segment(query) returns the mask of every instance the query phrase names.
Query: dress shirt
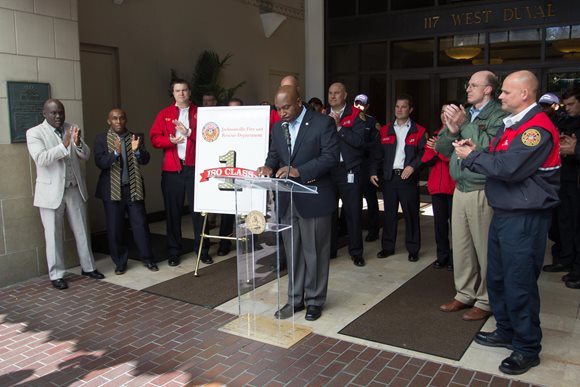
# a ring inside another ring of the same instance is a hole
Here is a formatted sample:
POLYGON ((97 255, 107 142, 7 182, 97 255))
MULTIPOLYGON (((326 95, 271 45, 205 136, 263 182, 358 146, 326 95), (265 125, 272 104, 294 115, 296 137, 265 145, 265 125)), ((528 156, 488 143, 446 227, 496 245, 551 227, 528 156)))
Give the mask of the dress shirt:
MULTIPOLYGON (((177 149, 179 158, 184 162, 186 158, 187 136, 182 134, 179 130, 176 130, 175 135, 176 139, 181 137, 185 139, 184 143, 177 144, 177 149)), ((189 107, 183 108, 179 108, 179 120, 185 127, 189 129, 189 107)))
POLYGON ((503 120, 505 127, 506 128, 510 128, 517 124, 527 113, 537 105, 537 103, 534 103, 522 111, 515 115, 510 115, 504 118, 503 120))
POLYGON ((477 108, 474 106, 473 105, 470 109, 470 122, 473 122, 477 116, 478 116, 482 109, 486 106, 489 101, 488 101, 479 108, 477 108))
POLYGON ((396 120, 393 124, 396 134, 397 141, 396 146, 395 156, 393 164, 393 169, 403 169, 405 160, 405 143, 406 137, 410 128, 410 119, 406 119, 408 120, 400 126, 396 120))
POLYGON ((291 150, 294 151, 294 148, 297 136, 303 119, 306 112, 306 108, 304 106, 299 116, 293 121, 289 123, 289 129, 291 140, 291 150))

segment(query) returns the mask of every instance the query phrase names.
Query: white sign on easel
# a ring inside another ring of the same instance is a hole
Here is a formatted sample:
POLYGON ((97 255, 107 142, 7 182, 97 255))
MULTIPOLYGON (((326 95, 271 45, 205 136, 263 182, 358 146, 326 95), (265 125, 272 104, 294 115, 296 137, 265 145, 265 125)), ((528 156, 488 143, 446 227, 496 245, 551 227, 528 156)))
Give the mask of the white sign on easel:
MULTIPOLYGON (((267 156, 269 140, 269 122, 270 106, 228 106, 226 107, 200 107, 197 112, 196 167, 194 210, 200 212, 227 214, 235 214, 235 193, 231 183, 223 179, 212 179, 211 177, 246 176, 254 176, 256 168, 263 165, 267 156)), ((262 190, 245 190, 238 193, 238 212, 243 213, 256 208, 266 209, 266 192, 262 190)))

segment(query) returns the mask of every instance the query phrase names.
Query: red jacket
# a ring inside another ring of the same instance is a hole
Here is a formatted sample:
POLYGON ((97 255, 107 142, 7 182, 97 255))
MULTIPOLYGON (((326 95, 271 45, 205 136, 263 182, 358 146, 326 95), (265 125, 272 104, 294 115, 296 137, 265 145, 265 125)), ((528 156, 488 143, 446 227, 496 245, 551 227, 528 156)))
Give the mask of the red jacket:
MULTIPOLYGON (((179 108, 175 105, 171 105, 159 112, 150 131, 150 137, 153 147, 164 150, 164 156, 162 170, 172 172, 178 172, 182 170, 181 164, 178 157, 177 146, 170 141, 169 136, 174 135, 176 131, 173 120, 179 119, 179 108)), ((185 165, 190 166, 195 166, 196 129, 197 125, 197 106, 190 104, 189 111, 189 125, 191 129, 191 133, 186 142, 186 154, 185 165)))
POLYGON ((271 108, 270 115, 270 135, 273 126, 275 123, 281 120, 281 118, 279 114, 275 108, 271 108))
MULTIPOLYGON (((425 164, 432 164, 428 179, 428 190, 431 195, 440 194, 452 195, 456 185, 449 172, 449 159, 442 154, 437 152, 436 151, 425 146, 425 150, 421 162, 425 164)), ((441 131, 436 131, 433 135, 437 135, 441 131)))

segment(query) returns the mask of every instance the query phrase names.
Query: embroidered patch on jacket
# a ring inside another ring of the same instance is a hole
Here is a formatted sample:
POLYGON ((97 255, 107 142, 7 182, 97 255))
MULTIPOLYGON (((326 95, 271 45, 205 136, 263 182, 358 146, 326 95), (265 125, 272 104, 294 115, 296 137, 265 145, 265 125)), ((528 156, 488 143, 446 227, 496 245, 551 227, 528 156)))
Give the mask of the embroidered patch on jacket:
POLYGON ((362 112, 359 113, 359 117, 362 121, 366 121, 366 117, 364 113, 362 112))
POLYGON ((487 126, 484 124, 482 124, 478 126, 479 130, 481 131, 485 131, 487 130, 487 126))
POLYGON ((523 133, 521 137, 522 141, 523 144, 530 147, 536 146, 540 143, 541 139, 541 135, 539 131, 535 129, 528 129, 523 133))

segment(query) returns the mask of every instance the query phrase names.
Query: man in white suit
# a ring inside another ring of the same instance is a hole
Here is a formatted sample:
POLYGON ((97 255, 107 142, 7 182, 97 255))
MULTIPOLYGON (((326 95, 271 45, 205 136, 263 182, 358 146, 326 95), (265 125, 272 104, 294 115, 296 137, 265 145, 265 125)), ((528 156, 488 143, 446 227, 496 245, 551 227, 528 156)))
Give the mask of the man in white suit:
POLYGON ((81 173, 79 159, 88 160, 91 151, 82 139, 80 130, 77 126, 66 123, 64 106, 59 100, 50 99, 45 102, 43 109, 44 121, 39 125, 28 130, 26 134, 28 150, 36 165, 37 173, 34 201, 34 206, 39 207, 41 218, 45 233, 47 264, 52 285, 60 290, 69 288, 64 278, 65 270, 63 252, 64 216, 65 209, 75 238, 83 275, 96 279, 103 279, 104 275, 97 271, 90 245, 85 203, 88 197, 85 182, 81 173))

